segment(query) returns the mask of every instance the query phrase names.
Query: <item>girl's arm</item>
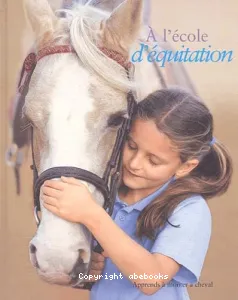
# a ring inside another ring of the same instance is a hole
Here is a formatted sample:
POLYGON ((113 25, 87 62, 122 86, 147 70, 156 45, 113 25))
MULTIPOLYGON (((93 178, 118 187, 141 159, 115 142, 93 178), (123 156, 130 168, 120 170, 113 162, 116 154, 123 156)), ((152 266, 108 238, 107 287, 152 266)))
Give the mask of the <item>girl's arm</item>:
POLYGON ((177 262, 170 258, 160 254, 152 254, 128 236, 111 218, 104 209, 98 206, 94 213, 95 213, 94 217, 87 220, 85 224, 89 230, 107 253, 110 258, 122 273, 125 276, 138 287, 140 288, 143 293, 149 295, 153 294, 160 289, 160 287, 170 281, 178 271, 180 266, 177 262), (144 274, 144 273, 148 275, 160 275, 160 279, 144 279, 144 274), (135 279, 131 277, 134 273, 143 276, 142 278, 135 279))

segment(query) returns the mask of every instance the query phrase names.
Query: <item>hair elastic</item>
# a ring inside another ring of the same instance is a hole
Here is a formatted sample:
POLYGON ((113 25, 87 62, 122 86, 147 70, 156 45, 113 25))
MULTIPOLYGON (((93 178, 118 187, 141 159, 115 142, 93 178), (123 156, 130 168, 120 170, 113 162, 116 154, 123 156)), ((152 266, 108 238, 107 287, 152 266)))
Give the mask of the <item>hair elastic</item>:
POLYGON ((217 142, 215 141, 217 141, 215 137, 212 137, 214 138, 210 141, 209 145, 212 146, 217 142))

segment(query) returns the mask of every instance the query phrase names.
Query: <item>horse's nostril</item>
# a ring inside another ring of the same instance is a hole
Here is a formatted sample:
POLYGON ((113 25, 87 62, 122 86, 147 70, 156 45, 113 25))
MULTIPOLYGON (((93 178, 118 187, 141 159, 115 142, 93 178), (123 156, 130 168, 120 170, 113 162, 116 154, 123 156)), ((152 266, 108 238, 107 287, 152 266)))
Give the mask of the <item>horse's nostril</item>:
POLYGON ((30 252, 31 254, 35 254, 37 250, 37 249, 34 244, 30 244, 30 252))
POLYGON ((38 268, 39 270, 39 266, 36 255, 37 249, 34 244, 30 244, 29 248, 31 256, 31 261, 34 267, 38 268))

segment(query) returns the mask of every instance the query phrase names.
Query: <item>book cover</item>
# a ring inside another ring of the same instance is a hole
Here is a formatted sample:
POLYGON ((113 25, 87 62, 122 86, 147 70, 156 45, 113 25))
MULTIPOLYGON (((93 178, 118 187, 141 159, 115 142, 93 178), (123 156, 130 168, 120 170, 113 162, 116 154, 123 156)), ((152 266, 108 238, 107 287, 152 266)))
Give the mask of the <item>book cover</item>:
MULTIPOLYGON (((0 151, 1 155, 0 176, 1 265, 2 273, 0 298, 5 300, 76 299, 90 299, 90 291, 73 288, 66 277, 40 277, 35 270, 38 266, 30 259, 29 252, 37 251, 28 245, 37 232, 36 216, 41 217, 41 212, 37 212, 39 185, 34 185, 34 176, 36 171, 41 173, 51 167, 68 166, 63 170, 57 171, 56 178, 59 174, 73 176, 72 167, 88 168, 87 159, 82 157, 86 146, 92 163, 89 171, 102 177, 102 169, 98 172, 99 164, 96 157, 101 155, 103 161, 108 162, 115 142, 115 130, 108 139, 100 140, 100 124, 106 120, 103 115, 107 110, 112 112, 107 124, 118 129, 122 119, 130 118, 130 109, 119 104, 134 79, 140 87, 137 91, 136 100, 141 101, 156 90, 179 87, 202 99, 212 113, 214 120, 214 137, 223 143, 231 155, 234 172, 230 186, 226 193, 220 197, 215 197, 207 201, 212 217, 212 233, 199 280, 194 283, 171 281, 166 288, 186 289, 191 300, 236 299, 238 295, 235 279, 238 265, 236 255, 238 242, 235 231, 237 224, 237 163, 238 71, 237 53, 238 49, 238 3, 232 0, 224 1, 214 0, 172 1, 144 0, 142 16, 143 25, 137 35, 137 43, 129 47, 126 43, 132 36, 133 28, 136 28, 138 1, 107 0, 71 1, 49 0, 52 9, 51 22, 44 15, 44 2, 30 0, 24 1, 0 0, 0 64, 1 128, 0 151), (76 98, 79 84, 81 98, 87 93, 87 84, 96 73, 99 79, 93 82, 90 91, 90 97, 98 99, 96 113, 90 115, 88 123, 84 123, 83 110, 91 104, 78 102, 74 107, 79 113, 79 123, 72 118, 72 131, 69 135, 61 119, 67 111, 74 92, 76 98), (106 19, 118 9, 122 11, 126 1, 129 3, 123 18, 114 18, 115 22, 102 23, 101 31, 111 24, 118 35, 105 35, 98 45, 103 55, 93 48, 92 52, 87 52, 88 25, 93 26, 92 35, 96 32, 90 19, 97 23, 100 18, 106 19), (55 67, 57 60, 66 53, 76 53, 79 58, 77 64, 87 67, 85 72, 79 71, 73 61, 68 60, 69 72, 60 79, 54 101, 51 92, 56 81, 54 79, 65 66, 55 67), (32 110, 28 110, 39 123, 33 124, 37 140, 33 146, 35 153, 32 157, 32 124, 25 119, 22 113, 25 97, 31 91, 38 100, 32 110), (51 125, 58 128, 51 137, 53 142, 46 152, 44 147, 50 140, 42 133, 54 102, 56 112, 54 116, 58 121, 51 125), (82 138, 80 150, 77 155, 77 137, 88 128, 92 129, 90 139, 82 138), (35 67, 50 58, 51 54, 56 54, 58 58, 44 69, 44 74, 35 67), (117 65, 128 69, 129 82, 125 76, 119 81, 120 69, 117 65), (114 39, 121 39, 121 47, 112 47, 114 39), (114 61, 115 66, 109 68, 106 63, 109 58, 114 61), (72 23, 66 32, 63 24, 67 20, 72 23), (44 42, 47 46, 41 52, 37 52, 44 42), (44 89, 50 90, 46 97, 41 93, 44 89), (98 86, 106 86, 105 90, 101 88, 99 95, 98 86), (56 19, 62 22, 55 27, 56 19), (68 147, 75 142, 76 148, 68 147), (128 48, 128 53, 124 52, 126 44, 128 48), (96 126, 96 118, 101 119, 96 126), (111 98, 114 92, 117 97, 111 98), (112 99, 105 103, 104 99, 112 99), (73 159, 78 155, 79 160, 73 159)), ((46 243, 51 243, 51 237, 67 250, 67 235, 64 227, 62 231, 63 242, 56 228, 46 243)), ((100 205, 107 191, 93 178, 87 183, 97 185, 100 205)), ((77 241, 76 230, 71 230, 68 235, 77 241)), ((63 250, 54 257, 62 256, 62 261, 67 255, 63 250)), ((110 190, 110 197, 116 197, 111 183, 110 190)), ((44 179, 55 178, 49 172, 44 179)), ((108 277, 108 292, 112 280, 108 277)), ((120 299, 118 293, 110 299, 120 299)), ((45 264, 55 264, 53 259, 45 264)), ((115 159, 118 164, 119 151, 115 159)), ((139 289, 135 282, 134 289, 139 289)), ((151 299, 156 296, 151 294, 151 299)))

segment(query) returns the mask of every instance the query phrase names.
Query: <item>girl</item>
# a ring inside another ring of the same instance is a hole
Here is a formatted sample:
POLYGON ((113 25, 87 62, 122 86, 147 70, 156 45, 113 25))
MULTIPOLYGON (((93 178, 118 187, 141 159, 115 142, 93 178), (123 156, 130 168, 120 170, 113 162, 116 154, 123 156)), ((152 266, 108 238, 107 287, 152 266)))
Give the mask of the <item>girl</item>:
POLYGON ((207 200, 226 192, 230 184, 232 173, 232 165, 230 156, 224 146, 213 138, 213 118, 207 107, 201 100, 180 89, 163 89, 155 92, 139 103, 123 152, 123 181, 119 189, 113 212, 112 218, 96 203, 88 189, 76 179, 62 177, 62 181, 46 181, 43 188, 43 199, 45 207, 60 217, 69 221, 84 223, 104 249, 108 256, 103 264, 103 256, 94 254, 96 261, 92 267, 92 273, 100 274, 103 267, 102 277, 94 284, 90 295, 92 300, 142 299, 181 300, 189 299, 187 285, 196 283, 199 279, 208 248, 211 234, 211 216, 207 200))

